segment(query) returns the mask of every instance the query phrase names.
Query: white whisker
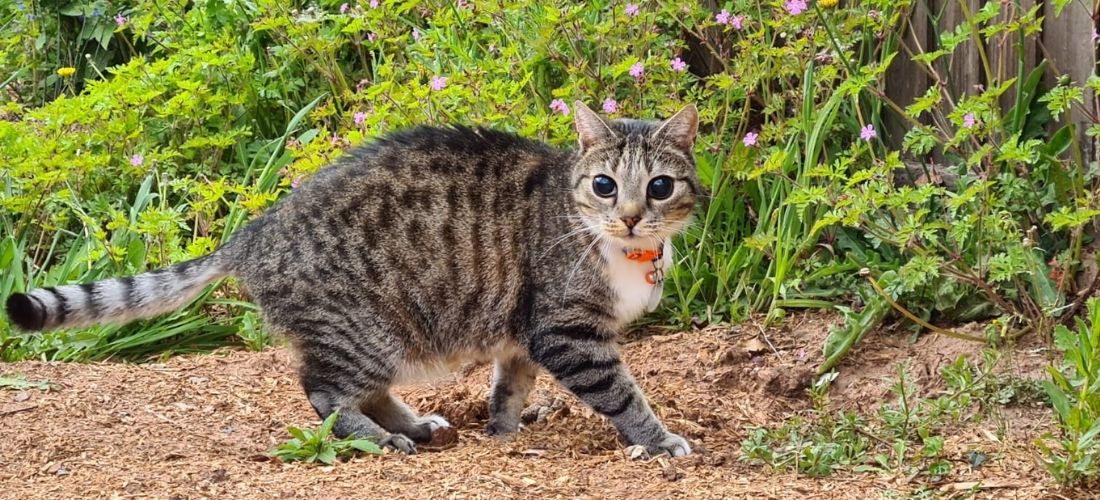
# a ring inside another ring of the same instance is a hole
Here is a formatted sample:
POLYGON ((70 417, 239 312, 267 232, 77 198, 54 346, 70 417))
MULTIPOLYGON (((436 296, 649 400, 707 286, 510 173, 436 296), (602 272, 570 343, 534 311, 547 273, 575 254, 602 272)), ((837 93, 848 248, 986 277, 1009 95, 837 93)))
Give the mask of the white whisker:
MULTIPOLYGON (((603 238, 597 234, 593 234, 593 240, 581 253, 576 263, 573 267, 566 281, 566 290, 570 289, 573 278, 595 245, 601 242, 603 238)), ((562 297, 564 303, 565 296, 562 297)))
POLYGON ((537 262, 544 258, 557 246, 569 240, 588 232, 589 228, 585 226, 582 226, 554 239, 551 243, 536 260, 537 262))

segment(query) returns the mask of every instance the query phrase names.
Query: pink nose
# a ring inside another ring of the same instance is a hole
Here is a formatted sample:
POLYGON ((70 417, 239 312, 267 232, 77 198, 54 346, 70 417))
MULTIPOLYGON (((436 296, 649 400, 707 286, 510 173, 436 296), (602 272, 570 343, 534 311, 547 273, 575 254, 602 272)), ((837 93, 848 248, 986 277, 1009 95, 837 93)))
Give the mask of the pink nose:
POLYGON ((621 217, 622 222, 625 224, 628 229, 633 229, 638 222, 640 221, 640 217, 621 217))

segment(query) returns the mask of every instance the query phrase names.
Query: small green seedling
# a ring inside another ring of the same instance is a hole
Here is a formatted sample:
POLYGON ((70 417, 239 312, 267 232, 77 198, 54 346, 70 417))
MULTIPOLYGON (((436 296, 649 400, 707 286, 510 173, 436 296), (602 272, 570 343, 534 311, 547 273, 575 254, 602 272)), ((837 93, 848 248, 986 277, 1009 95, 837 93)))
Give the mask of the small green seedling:
POLYGON ((328 465, 333 464, 338 457, 349 457, 361 452, 380 455, 383 450, 374 442, 367 439, 358 439, 353 436, 343 439, 331 440, 331 430, 338 416, 338 412, 333 412, 321 425, 316 431, 289 426, 287 431, 294 437, 272 450, 271 455, 285 462, 299 462, 314 463, 318 462, 328 465))
POLYGON ((20 376, 10 377, 4 376, 0 376, 0 389, 19 390, 36 389, 46 391, 57 388, 57 384, 49 381, 36 381, 28 380, 20 376))

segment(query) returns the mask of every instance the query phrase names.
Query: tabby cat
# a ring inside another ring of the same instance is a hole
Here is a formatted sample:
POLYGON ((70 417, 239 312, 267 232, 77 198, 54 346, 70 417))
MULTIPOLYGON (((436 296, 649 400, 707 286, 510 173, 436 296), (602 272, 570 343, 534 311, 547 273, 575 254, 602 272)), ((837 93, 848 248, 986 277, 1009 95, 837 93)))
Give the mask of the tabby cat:
POLYGON ((372 436, 386 446, 410 454, 446 421, 438 416, 419 416, 390 392, 390 387, 472 361, 495 361, 487 432, 500 435, 518 431, 521 410, 541 367, 590 407, 611 420, 624 439, 653 453, 690 454, 689 442, 665 428, 620 360, 615 341, 616 332, 658 303, 664 269, 672 262, 669 239, 687 225, 700 190, 692 153, 699 118, 691 104, 666 121, 605 120, 577 101, 574 120, 580 147, 572 152, 488 129, 421 127, 380 138, 327 167, 239 231, 215 252, 197 259, 131 277, 39 289, 8 297, 5 309, 13 322, 25 330, 55 329, 152 317, 184 306, 213 281, 228 275, 237 276, 262 309, 267 326, 287 338, 300 359, 300 383, 321 419, 339 410, 333 431, 338 435, 372 436))

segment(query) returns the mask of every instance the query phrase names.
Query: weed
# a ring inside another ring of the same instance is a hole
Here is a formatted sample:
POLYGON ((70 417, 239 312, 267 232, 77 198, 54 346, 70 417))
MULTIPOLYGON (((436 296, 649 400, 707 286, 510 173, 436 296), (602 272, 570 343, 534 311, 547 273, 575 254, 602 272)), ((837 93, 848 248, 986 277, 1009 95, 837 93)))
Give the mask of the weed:
POLYGON ((4 376, 0 378, 0 389, 18 390, 35 389, 45 391, 58 388, 57 384, 49 381, 36 381, 28 380, 18 375, 13 377, 4 376))
POLYGON ((1100 299, 1090 299, 1087 305, 1088 313, 1087 321, 1078 319, 1076 332, 1060 325, 1055 332, 1055 345, 1065 354, 1062 366, 1047 368, 1052 379, 1043 385, 1058 416, 1060 436, 1046 435, 1035 442, 1043 453, 1045 466, 1057 480, 1065 484, 1082 483, 1100 477, 1100 299))
POLYGON ((967 419, 976 414, 972 409, 974 403, 987 397, 987 383, 998 358, 991 350, 980 366, 975 366, 962 357, 940 370, 947 387, 945 393, 933 398, 918 396, 918 389, 904 365, 898 365, 897 380, 891 388, 895 401, 881 405, 877 412, 868 417, 849 411, 835 413, 830 409, 827 395, 828 387, 836 375, 832 372, 820 377, 809 390, 814 409, 808 415, 795 417, 778 427, 753 429, 742 444, 742 459, 754 463, 761 463, 780 470, 790 469, 812 476, 826 476, 840 470, 855 472, 890 472, 908 476, 922 475, 935 483, 953 472, 951 462, 944 455, 944 431, 950 425, 967 419))
POLYGON ((291 426, 287 429, 293 438, 279 445, 271 451, 271 455, 285 462, 291 462, 320 463, 330 465, 334 463, 337 458, 352 456, 360 452, 371 454, 382 454, 382 450, 374 441, 350 437, 342 439, 332 439, 331 430, 338 416, 338 412, 334 412, 325 419, 317 430, 305 429, 291 426))

